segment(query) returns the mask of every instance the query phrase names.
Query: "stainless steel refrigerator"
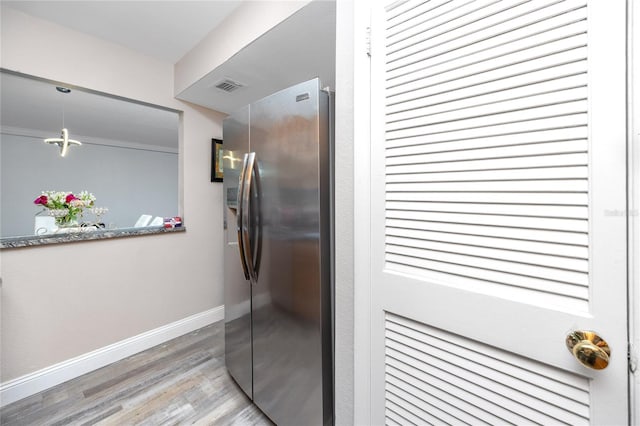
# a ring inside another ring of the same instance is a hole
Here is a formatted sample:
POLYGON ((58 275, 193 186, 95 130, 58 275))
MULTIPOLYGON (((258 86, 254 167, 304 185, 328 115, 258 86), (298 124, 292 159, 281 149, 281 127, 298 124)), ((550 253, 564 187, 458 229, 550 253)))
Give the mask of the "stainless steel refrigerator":
POLYGON ((318 78, 291 87, 249 105, 226 118, 223 125, 225 253, 225 323, 226 365, 235 381, 263 412, 278 425, 328 425, 333 423, 332 242, 332 105, 330 93, 322 89, 318 78))

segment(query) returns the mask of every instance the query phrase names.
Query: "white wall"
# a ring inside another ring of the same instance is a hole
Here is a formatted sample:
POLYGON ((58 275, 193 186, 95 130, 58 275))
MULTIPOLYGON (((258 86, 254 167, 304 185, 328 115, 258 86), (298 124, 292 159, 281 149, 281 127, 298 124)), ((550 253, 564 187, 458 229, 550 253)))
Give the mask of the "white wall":
MULTIPOLYGON (((34 215, 43 209, 32 202, 43 191, 50 190, 79 192, 85 189, 96 196, 95 206, 109 208, 109 212, 102 217, 103 222, 114 227, 132 227, 142 213, 165 217, 178 216, 178 153, 136 149, 123 146, 113 146, 92 144, 82 137, 83 147, 71 149, 65 158, 59 157, 59 148, 44 144, 41 137, 17 135, 3 133, 0 137, 0 206, 2 210, 0 232, 1 237, 32 235, 34 231, 34 215)), ((92 221, 96 217, 86 210, 83 221, 92 221)))
POLYGON ((3 7, 2 11, 0 67, 56 81, 182 110, 180 140, 180 208, 188 232, 182 233, 5 250, 1 250, 2 298, 1 350, 2 364, 1 380, 6 381, 217 306, 223 304, 221 243, 222 239, 221 196, 222 184, 210 184, 210 141, 212 137, 221 138, 221 115, 209 110, 175 100, 173 96, 173 65, 144 56, 125 48, 3 7))

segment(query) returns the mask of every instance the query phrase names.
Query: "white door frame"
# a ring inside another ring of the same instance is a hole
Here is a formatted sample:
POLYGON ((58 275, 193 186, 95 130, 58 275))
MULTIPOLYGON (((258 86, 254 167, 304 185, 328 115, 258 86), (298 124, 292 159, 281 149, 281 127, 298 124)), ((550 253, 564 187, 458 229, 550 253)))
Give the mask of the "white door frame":
POLYGON ((370 262, 369 243, 370 227, 369 210, 370 200, 369 93, 370 89, 369 76, 370 64, 367 52, 367 31, 370 21, 370 2, 356 0, 337 0, 336 43, 336 72, 335 191, 335 387, 335 425, 370 425, 370 303, 370 262))
POLYGON ((628 91, 629 95, 628 118, 629 131, 628 136, 628 165, 629 169, 628 178, 628 209, 627 213, 629 228, 629 326, 631 367, 632 371, 630 375, 630 424, 640 424, 640 372, 638 366, 640 359, 640 4, 632 0, 628 0, 628 8, 629 14, 628 21, 629 39, 628 66, 628 91))

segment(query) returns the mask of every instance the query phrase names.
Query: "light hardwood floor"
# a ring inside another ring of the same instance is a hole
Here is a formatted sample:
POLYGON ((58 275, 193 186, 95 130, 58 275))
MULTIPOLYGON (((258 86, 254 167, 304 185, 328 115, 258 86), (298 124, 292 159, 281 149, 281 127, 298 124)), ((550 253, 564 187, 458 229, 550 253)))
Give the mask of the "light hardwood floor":
POLYGON ((0 424, 4 426, 15 425, 177 425, 187 424, 208 425, 272 425, 268 418, 259 411, 244 394, 229 375, 224 365, 224 323, 221 321, 47 390, 4 407, 0 413, 0 424))

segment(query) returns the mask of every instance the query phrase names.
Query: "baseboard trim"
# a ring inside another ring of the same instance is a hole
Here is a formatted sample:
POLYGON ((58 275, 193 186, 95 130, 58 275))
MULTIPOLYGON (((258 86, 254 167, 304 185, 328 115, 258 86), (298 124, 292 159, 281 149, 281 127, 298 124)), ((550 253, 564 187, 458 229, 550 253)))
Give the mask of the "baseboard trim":
POLYGON ((110 364, 218 321, 224 319, 224 304, 211 309, 174 322, 76 357, 37 371, 0 384, 0 407, 4 406, 110 364))

